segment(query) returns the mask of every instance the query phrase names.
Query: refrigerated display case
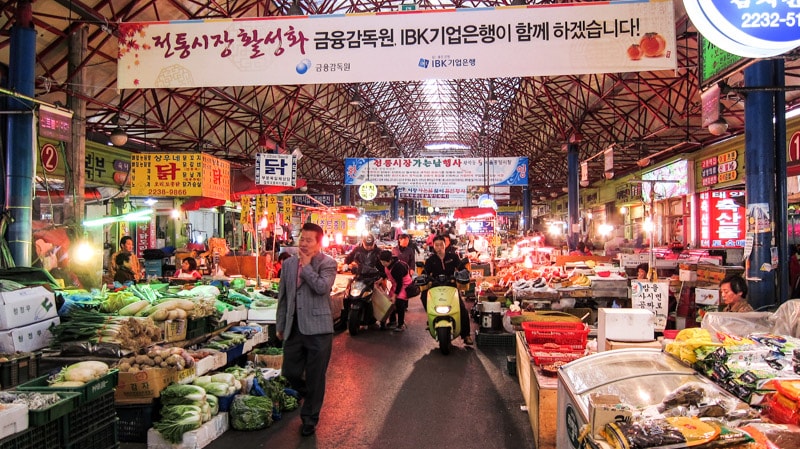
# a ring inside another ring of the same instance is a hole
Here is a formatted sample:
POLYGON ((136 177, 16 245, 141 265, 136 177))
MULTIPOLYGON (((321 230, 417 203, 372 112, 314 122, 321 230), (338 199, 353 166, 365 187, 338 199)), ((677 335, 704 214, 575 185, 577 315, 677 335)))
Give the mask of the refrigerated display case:
MULTIPOLYGON (((620 403, 629 405, 636 409, 659 405, 672 391, 690 382, 699 382, 727 397, 739 401, 688 366, 658 349, 636 348, 602 352, 579 359, 561 367, 558 373, 557 400, 558 417, 557 422, 557 449, 580 449, 579 437, 584 425, 590 424, 590 395, 613 395, 618 397, 620 403)), ((747 404, 741 403, 741 406, 747 408, 747 404)))

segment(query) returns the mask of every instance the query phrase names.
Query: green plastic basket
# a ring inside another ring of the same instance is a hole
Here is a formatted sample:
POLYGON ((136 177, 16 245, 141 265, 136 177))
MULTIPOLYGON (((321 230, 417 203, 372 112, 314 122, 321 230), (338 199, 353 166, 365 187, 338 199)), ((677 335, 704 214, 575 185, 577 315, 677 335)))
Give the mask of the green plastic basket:
POLYGON ((60 429, 59 422, 54 421, 47 424, 36 427, 31 427, 26 430, 12 435, 4 439, 0 440, 0 449, 31 449, 54 448, 60 447, 60 429))
MULTIPOLYGON (((58 419, 74 410, 79 405, 80 397, 80 393, 72 392, 63 392, 51 391, 49 392, 35 392, 42 394, 56 394, 61 398, 58 402, 46 408, 35 410, 29 410, 29 426, 33 427, 45 425, 58 419)), ((26 391, 12 391, 11 394, 28 394, 34 392, 26 391)))
POLYGON ((79 440, 83 439, 86 435, 95 431, 101 428, 107 428, 110 423, 117 419, 114 398, 114 392, 111 391, 96 399, 82 404, 66 415, 62 420, 62 443, 67 446, 73 445, 79 440))
POLYGON ((80 402, 83 403, 92 401, 111 391, 116 387, 118 380, 118 369, 113 369, 103 376, 78 387, 50 387, 48 381, 48 376, 42 376, 26 383, 21 384, 16 388, 21 391, 54 392, 75 392, 80 393, 80 402))

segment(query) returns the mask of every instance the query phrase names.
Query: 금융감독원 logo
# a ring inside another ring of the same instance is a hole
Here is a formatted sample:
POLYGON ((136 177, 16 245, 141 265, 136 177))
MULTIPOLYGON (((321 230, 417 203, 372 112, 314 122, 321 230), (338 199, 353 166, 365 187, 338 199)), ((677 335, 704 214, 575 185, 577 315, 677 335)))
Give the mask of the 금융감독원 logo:
POLYGON ((445 68, 449 69, 458 68, 473 68, 477 66, 477 62, 475 58, 453 58, 449 56, 442 56, 428 59, 426 58, 419 58, 418 67, 426 69, 430 68, 433 69, 445 68))
POLYGON ((308 71, 311 67, 311 61, 308 59, 302 59, 296 66, 296 72, 301 75, 302 75, 308 72, 308 71))

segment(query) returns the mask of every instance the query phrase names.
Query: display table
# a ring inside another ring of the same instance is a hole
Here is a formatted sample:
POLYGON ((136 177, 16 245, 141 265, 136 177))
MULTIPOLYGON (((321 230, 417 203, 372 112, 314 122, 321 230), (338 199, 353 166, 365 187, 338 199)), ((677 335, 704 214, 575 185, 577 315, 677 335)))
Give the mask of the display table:
POLYGON ((534 448, 539 449, 556 449, 557 413, 557 390, 558 382, 557 377, 551 377, 545 376, 540 368, 534 364, 530 354, 524 332, 517 332, 516 348, 517 374, 520 386, 527 408, 533 434, 534 448))
MULTIPOLYGON (((245 255, 238 256, 219 256, 219 265, 227 276, 235 276, 240 275, 246 278, 256 278, 256 256, 252 255, 244 256, 245 255)), ((263 256, 258 256, 258 273, 262 279, 268 279, 272 277, 267 271, 267 257, 263 256)))

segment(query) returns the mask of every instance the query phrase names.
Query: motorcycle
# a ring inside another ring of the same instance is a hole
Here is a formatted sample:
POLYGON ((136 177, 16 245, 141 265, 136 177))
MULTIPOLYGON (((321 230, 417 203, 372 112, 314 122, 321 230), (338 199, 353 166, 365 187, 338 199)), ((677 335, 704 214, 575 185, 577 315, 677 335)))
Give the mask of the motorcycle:
POLYGON ((347 328, 350 335, 354 336, 358 334, 362 326, 368 326, 376 322, 373 311, 373 306, 372 299, 376 288, 375 284, 382 277, 376 267, 366 266, 351 280, 346 293, 344 304, 345 312, 342 314, 347 317, 347 328))
POLYGON ((427 290, 427 303, 428 329, 434 339, 438 341, 440 351, 444 356, 450 353, 452 340, 461 335, 461 316, 459 288, 452 283, 452 279, 458 284, 468 284, 470 280, 470 274, 468 270, 461 270, 453 276, 440 275, 434 278, 423 274, 418 276, 414 282, 423 290, 427 290))

